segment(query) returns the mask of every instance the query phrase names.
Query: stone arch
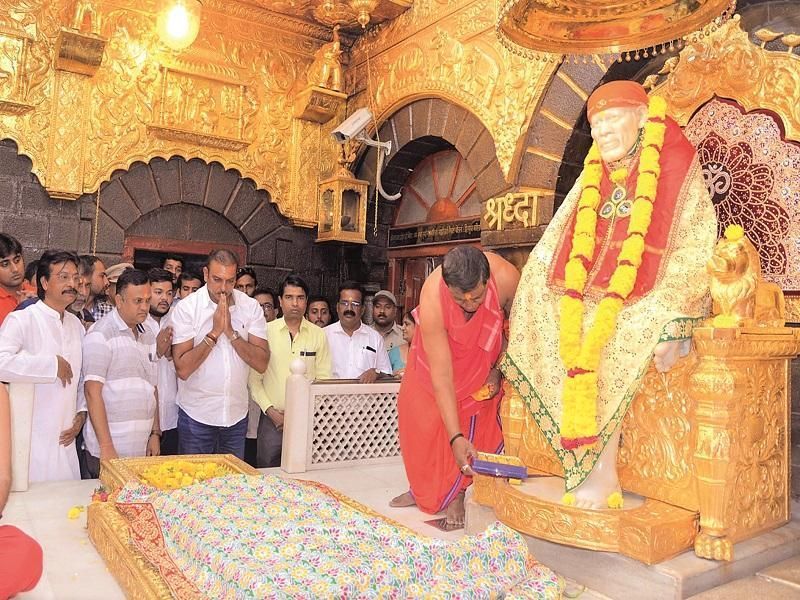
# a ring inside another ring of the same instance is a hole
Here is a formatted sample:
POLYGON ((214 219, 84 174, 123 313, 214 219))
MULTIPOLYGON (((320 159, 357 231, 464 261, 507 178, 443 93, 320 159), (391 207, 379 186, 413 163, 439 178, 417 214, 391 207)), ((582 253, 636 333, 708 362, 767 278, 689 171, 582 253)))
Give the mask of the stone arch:
POLYGON ((65 202, 50 198, 34 171, 35 166, 16 141, 8 138, 0 140, 0 231, 11 234, 21 242, 26 262, 39 257, 47 248, 80 249, 84 242, 88 243, 90 227, 82 227, 79 206, 74 202, 65 202))
MULTIPOLYGON (((378 129, 379 139, 392 141, 392 152, 386 158, 382 181, 385 190, 391 195, 399 191, 411 171, 424 158, 434 152, 448 148, 455 148, 464 158, 474 174, 479 195, 483 198, 493 197, 507 190, 510 186, 506 181, 496 155, 495 143, 491 134, 479 119, 467 109, 439 97, 432 97, 414 100, 393 112, 378 129)), ((371 148, 362 157, 356 172, 358 177, 371 182, 375 182, 376 150, 371 148)))
POLYGON ((181 157, 167 159, 155 158, 146 163, 138 162, 131 165, 130 169, 117 171, 100 186, 100 208, 96 207, 97 193, 85 194, 78 199, 83 217, 92 222, 97 212, 97 231, 96 254, 112 264, 121 259, 126 236, 140 236, 199 242, 242 245, 247 247, 247 263, 255 266, 260 283, 275 287, 288 272, 297 271, 304 275, 312 286, 323 285, 321 274, 331 268, 328 261, 314 243, 313 231, 295 227, 279 212, 266 191, 258 189, 252 180, 242 178, 238 171, 224 168, 221 164, 196 158, 186 160, 181 157))

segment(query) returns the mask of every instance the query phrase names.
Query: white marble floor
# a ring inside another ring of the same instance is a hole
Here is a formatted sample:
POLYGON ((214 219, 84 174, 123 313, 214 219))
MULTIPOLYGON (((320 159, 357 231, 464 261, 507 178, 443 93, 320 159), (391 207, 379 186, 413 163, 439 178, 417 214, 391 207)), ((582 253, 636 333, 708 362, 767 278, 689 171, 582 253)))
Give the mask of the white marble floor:
MULTIPOLYGON (((0 524, 14 524, 38 540, 44 551, 44 574, 38 586, 31 592, 18 597, 27 600, 40 599, 77 600, 112 600, 125 597, 87 537, 85 511, 77 520, 69 520, 67 514, 73 506, 88 504, 93 490, 99 483, 95 480, 32 484, 28 492, 12 493, 0 524)), ((425 535, 454 541, 463 535, 463 531, 443 532, 425 523, 433 517, 412 507, 399 509, 388 508, 388 501, 408 488, 402 464, 399 460, 391 464, 316 471, 290 476, 277 469, 267 469, 263 472, 321 482, 425 535)))

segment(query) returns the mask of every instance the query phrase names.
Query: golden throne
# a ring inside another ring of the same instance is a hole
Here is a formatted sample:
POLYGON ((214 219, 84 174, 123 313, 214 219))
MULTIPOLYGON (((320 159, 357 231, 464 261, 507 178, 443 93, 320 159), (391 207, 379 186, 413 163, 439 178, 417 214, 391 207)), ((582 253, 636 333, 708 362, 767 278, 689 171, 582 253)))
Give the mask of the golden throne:
MULTIPOLYGON (((652 365, 622 424, 618 467, 623 490, 645 497, 643 505, 633 509, 588 511, 528 496, 504 480, 476 476, 474 495, 476 502, 493 507, 497 518, 518 530, 543 539, 589 549, 619 552, 651 565, 693 547, 699 557, 731 561, 735 543, 786 523, 790 517, 790 360, 800 352, 800 330, 782 327, 698 327, 693 328, 692 351, 667 374, 659 374, 652 365)), ((800 109, 794 102, 794 90, 800 89, 800 56, 768 51, 751 43, 736 17, 709 36, 687 45, 663 82, 651 92, 665 98, 673 115, 696 146, 723 232, 727 225, 739 223, 760 254, 763 276, 786 291, 786 320, 800 322, 800 277, 800 109)), ((508 462, 520 460, 533 473, 562 475, 560 464, 521 399, 510 389, 501 409, 508 462)))

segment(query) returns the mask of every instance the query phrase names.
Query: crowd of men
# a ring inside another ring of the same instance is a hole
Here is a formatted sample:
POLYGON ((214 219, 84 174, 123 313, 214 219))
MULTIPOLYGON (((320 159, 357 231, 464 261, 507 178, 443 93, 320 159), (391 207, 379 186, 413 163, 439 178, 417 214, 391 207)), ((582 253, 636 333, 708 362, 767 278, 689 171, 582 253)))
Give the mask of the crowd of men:
POLYGON ((403 371, 414 324, 409 314, 402 329, 397 323, 397 299, 385 289, 375 294, 371 314, 366 316, 365 292, 358 282, 343 282, 333 308, 325 297, 310 294, 309 285, 297 274, 288 275, 276 291, 259 286, 254 268, 239 265, 239 256, 225 249, 210 252, 201 273, 185 270, 182 256, 167 255, 160 267, 141 271, 128 262, 107 267, 99 257, 50 250, 25 267, 21 244, 9 234, 0 233, 0 382, 34 384, 34 409, 29 480, 40 481, 97 477, 103 459, 165 454, 231 453, 259 467, 280 466, 286 382, 292 360, 303 359, 308 379, 354 379, 366 384, 403 371), (363 322, 371 315, 372 326, 363 322))

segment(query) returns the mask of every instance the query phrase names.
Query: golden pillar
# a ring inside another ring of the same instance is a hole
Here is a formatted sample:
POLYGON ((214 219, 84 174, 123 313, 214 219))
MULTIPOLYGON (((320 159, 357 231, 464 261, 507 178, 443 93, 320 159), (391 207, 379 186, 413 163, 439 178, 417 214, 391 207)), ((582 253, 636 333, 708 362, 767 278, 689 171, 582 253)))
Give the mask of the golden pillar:
POLYGON ((696 404, 695 420, 697 432, 693 458, 698 493, 701 530, 695 541, 695 551, 700 557, 724 560, 733 559, 732 544, 789 521, 790 449, 790 361, 800 350, 800 331, 786 328, 753 328, 732 329, 698 328, 693 337, 699 361, 689 377, 689 394, 696 404))

